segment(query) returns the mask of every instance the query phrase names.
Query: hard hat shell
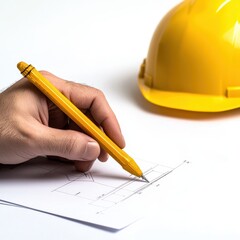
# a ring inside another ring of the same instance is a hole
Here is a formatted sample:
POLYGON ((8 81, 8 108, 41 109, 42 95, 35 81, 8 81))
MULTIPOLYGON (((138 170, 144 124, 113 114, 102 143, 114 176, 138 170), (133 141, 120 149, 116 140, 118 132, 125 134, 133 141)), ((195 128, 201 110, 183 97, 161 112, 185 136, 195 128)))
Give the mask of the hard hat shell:
POLYGON ((212 112, 224 111, 240 107, 240 0, 185 0, 170 11, 157 26, 150 45, 147 57, 141 66, 138 83, 143 96, 149 101, 158 105, 173 108, 193 111, 212 112))

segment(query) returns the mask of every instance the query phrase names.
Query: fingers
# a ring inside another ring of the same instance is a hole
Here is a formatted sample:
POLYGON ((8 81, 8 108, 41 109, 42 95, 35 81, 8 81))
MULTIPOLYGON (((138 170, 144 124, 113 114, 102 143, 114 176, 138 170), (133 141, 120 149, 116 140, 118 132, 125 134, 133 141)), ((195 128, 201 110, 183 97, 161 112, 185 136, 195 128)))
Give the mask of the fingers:
POLYGON ((67 81, 66 81, 46 72, 41 73, 52 82, 64 95, 68 98, 81 110, 88 110, 91 114, 92 117, 97 124, 101 126, 104 132, 121 148, 125 147, 125 143, 124 138, 121 132, 118 122, 114 113, 110 107, 104 95, 100 90, 87 86, 67 81))
MULTIPOLYGON (((50 81, 71 101, 81 110, 86 114, 120 147, 122 148, 125 146, 125 142, 119 126, 118 122, 114 113, 110 107, 104 95, 100 90, 87 86, 67 81, 59 78, 47 72, 42 72, 43 75, 50 81)), ((81 171, 85 171, 89 169, 92 165, 95 159, 97 158, 101 161, 106 161, 108 158, 108 154, 102 149, 98 145, 98 156, 97 153, 86 160, 86 155, 84 158, 81 152, 83 152, 82 148, 78 148, 78 152, 77 154, 72 151, 70 155, 69 152, 63 149, 69 149, 68 146, 72 146, 76 144, 71 142, 74 141, 67 139, 68 145, 60 149, 58 155, 61 154, 60 156, 74 160, 81 160, 86 162, 75 161, 75 167, 81 171), (64 154, 61 151, 68 152, 68 154, 64 154), (80 159, 79 158, 80 154, 81 155, 80 159)), ((70 129, 76 130, 80 134, 81 130, 73 125, 70 129)), ((81 133, 81 136, 86 136, 85 134, 81 133)), ((91 150, 89 151, 92 153, 95 151, 91 150)), ((87 150, 85 154, 89 154, 87 150)), ((94 148, 96 151, 96 146, 94 148)))
MULTIPOLYGON (((11 138, 11 142, 16 143, 16 150, 7 153, 8 162, 11 157, 12 164, 26 161, 35 156, 57 156, 74 161, 76 168, 81 171, 87 171, 92 165, 97 158, 102 161, 106 161, 109 155, 102 149, 96 141, 89 136, 81 132, 81 129, 70 126, 67 117, 53 104, 47 100, 44 95, 40 93, 37 89, 24 78, 15 84, 5 93, 11 96, 6 99, 10 99, 11 106, 7 110, 5 104, 0 104, 5 106, 3 110, 7 113, 6 120, 12 116, 17 125, 11 125, 11 131, 16 134, 11 138), (73 130, 66 130, 70 127, 73 130)), ((121 147, 125 145, 118 123, 114 114, 107 102, 104 95, 99 90, 79 84, 69 82, 58 78, 51 74, 46 72, 42 72, 53 84, 77 106, 81 110, 91 113, 89 117, 101 128, 121 147)), ((1 149, 4 153, 6 156, 6 149, 1 149)), ((10 147, 15 144, 9 144, 10 147)))
MULTIPOLYGON (((51 128, 44 126, 38 126, 38 133, 36 133, 36 137, 35 142, 37 143, 35 149, 37 155, 48 155, 57 156, 71 160, 86 162, 92 162, 97 159, 100 153, 100 147, 97 142, 88 136, 82 133, 70 130, 62 130, 51 128)), ((88 164, 86 163, 86 169, 88 164)), ((79 164, 76 165, 79 167, 79 164)))
POLYGON ((81 172, 86 172, 90 170, 94 162, 95 161, 86 161, 84 162, 74 161, 74 163, 76 170, 80 171, 81 172))

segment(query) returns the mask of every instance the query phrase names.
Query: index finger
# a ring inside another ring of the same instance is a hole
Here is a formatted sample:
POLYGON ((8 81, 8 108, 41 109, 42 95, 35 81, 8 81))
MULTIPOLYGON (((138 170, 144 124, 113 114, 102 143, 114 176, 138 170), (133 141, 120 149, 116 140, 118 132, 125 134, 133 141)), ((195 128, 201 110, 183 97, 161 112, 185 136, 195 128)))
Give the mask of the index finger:
POLYGON ((96 123, 101 126, 103 130, 119 147, 123 148, 125 145, 125 143, 119 124, 115 115, 107 101, 104 94, 99 90, 95 88, 80 84, 64 80, 57 77, 50 73, 42 71, 42 74, 50 81, 72 102, 81 110, 88 110, 96 123))

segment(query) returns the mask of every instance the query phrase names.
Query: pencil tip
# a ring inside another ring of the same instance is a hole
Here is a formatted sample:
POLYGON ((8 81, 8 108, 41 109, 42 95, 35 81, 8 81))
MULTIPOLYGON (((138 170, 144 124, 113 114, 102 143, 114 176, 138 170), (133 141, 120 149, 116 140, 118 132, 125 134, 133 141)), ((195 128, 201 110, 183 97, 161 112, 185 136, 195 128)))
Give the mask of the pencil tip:
POLYGON ((143 175, 140 177, 147 182, 149 183, 148 179, 143 175))

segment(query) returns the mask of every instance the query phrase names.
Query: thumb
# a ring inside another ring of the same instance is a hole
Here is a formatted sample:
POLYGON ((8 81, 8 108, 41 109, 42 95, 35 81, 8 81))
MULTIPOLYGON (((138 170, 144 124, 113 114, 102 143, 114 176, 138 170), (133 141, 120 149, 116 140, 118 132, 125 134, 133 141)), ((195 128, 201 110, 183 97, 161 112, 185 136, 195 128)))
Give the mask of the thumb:
POLYGON ((52 155, 57 156, 71 160, 84 161, 93 161, 97 159, 100 154, 100 147, 98 143, 93 139, 87 135, 83 133, 77 131, 69 130, 64 130, 56 129, 44 126, 43 129, 39 135, 39 139, 37 141, 39 145, 38 147, 39 155, 52 155))

